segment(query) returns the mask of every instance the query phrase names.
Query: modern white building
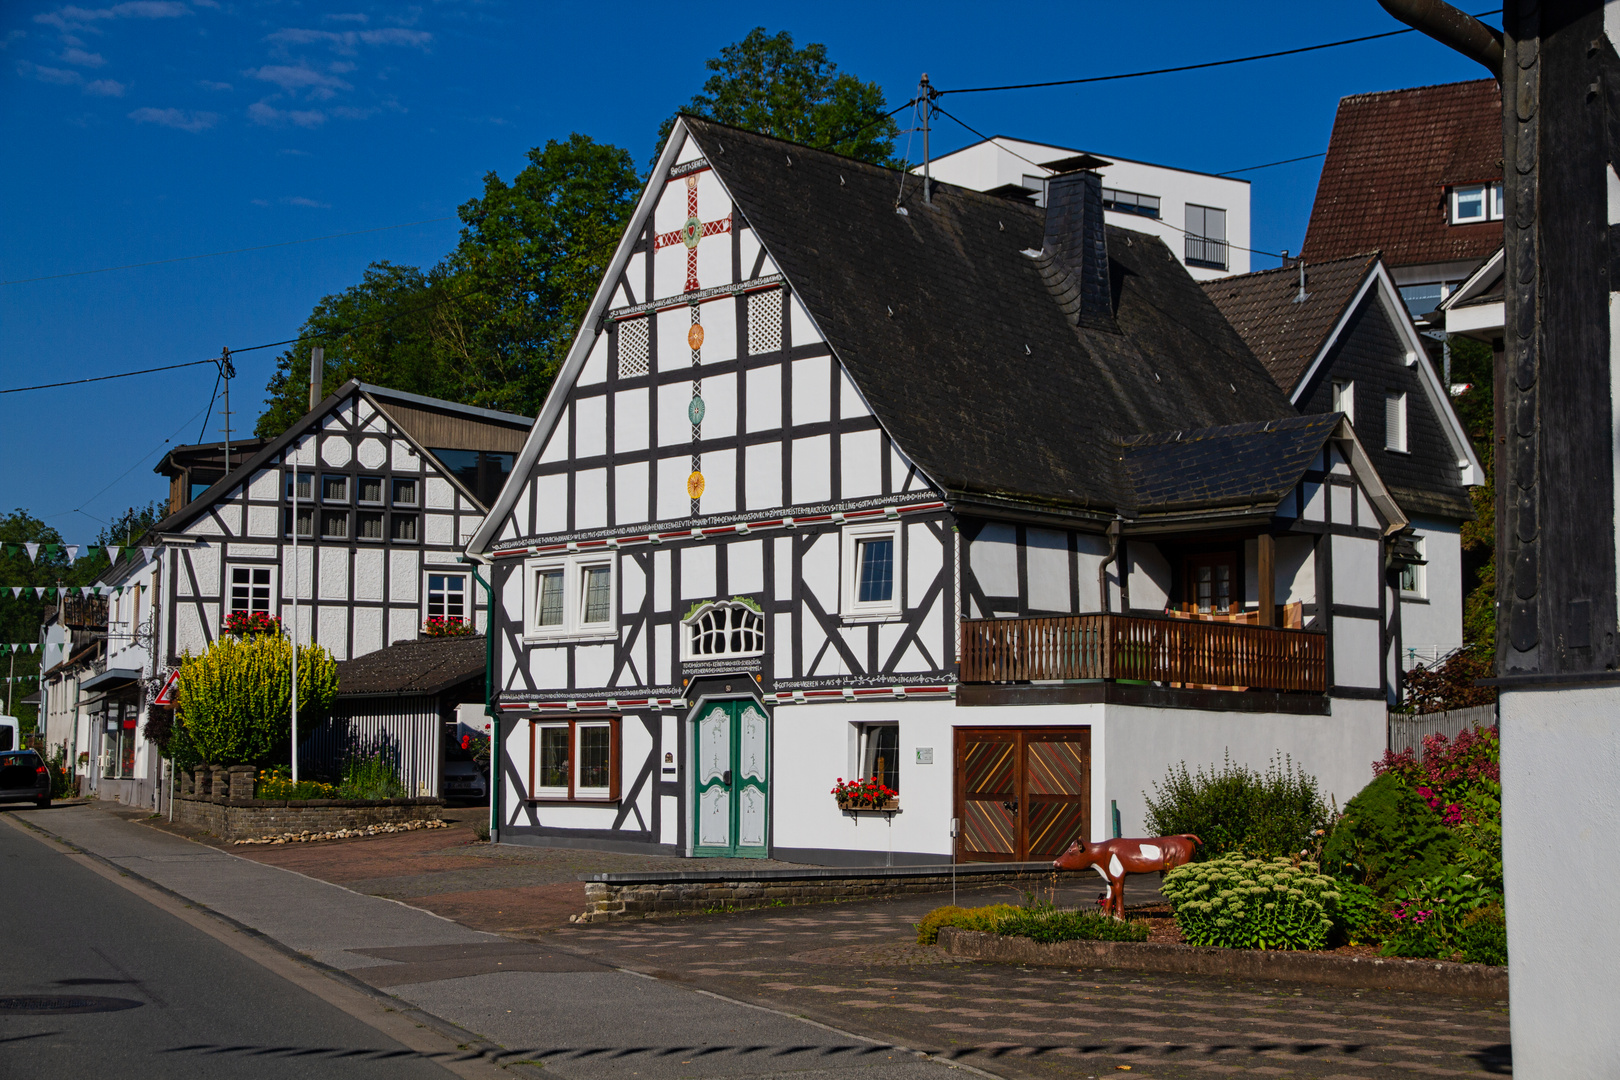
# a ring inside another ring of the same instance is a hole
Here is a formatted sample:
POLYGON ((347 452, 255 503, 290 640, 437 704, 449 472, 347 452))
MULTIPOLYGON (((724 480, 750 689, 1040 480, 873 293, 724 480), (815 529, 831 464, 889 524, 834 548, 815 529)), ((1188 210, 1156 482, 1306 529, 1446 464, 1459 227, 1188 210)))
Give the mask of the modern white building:
POLYGON ((1247 180, 1169 167, 997 135, 935 159, 929 166, 933 179, 1045 206, 1047 182, 1058 166, 1072 170, 1074 159, 1088 159, 1102 178, 1104 217, 1109 224, 1159 237, 1197 281, 1250 271, 1250 185, 1247 180))

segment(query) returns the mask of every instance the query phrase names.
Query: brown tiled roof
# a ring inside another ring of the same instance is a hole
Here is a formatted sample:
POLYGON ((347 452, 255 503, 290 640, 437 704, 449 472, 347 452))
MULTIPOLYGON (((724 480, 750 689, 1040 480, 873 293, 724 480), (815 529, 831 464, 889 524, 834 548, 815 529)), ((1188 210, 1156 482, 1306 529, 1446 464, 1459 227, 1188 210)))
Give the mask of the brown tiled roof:
POLYGON ((1202 287, 1284 392, 1290 395, 1380 257, 1375 252, 1316 264, 1305 263, 1305 302, 1296 302, 1300 276, 1298 267, 1275 269, 1207 281, 1202 287))
POLYGON ((1449 185, 1492 181, 1502 178, 1501 106, 1498 85, 1491 79, 1348 96, 1340 101, 1302 251, 1307 262, 1319 262, 1379 249, 1390 267, 1488 257, 1502 242, 1501 222, 1453 226, 1448 223, 1444 192, 1449 185))
POLYGON ((487 649, 485 637, 468 635, 402 641, 383 649, 337 664, 338 698, 377 696, 432 696, 470 679, 484 677, 487 649))

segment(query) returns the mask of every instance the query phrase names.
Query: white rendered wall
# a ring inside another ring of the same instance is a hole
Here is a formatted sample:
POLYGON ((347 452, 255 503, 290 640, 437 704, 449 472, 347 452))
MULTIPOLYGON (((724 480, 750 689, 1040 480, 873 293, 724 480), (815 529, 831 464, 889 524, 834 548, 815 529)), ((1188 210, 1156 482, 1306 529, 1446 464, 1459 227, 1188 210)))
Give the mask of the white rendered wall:
POLYGON ((1424 585, 1421 599, 1403 595, 1401 611, 1402 668, 1411 668, 1413 660, 1425 662, 1449 653, 1463 644, 1463 605, 1460 528, 1458 523, 1414 516, 1412 523, 1422 540, 1423 554, 1428 563, 1421 570, 1424 585))
POLYGON ((1620 1024, 1615 1021, 1620 994, 1620 925, 1614 917, 1615 897, 1620 894, 1620 854, 1615 846, 1620 820, 1620 687, 1504 690, 1499 703, 1503 800, 1503 847, 1509 946, 1510 1017, 1515 1076, 1522 1080, 1596 1080, 1620 1075, 1620 1024))
MULTIPOLYGON (((1194 279, 1209 280, 1250 271, 1250 184, 1246 181, 1118 158, 1098 153, 1111 164, 1099 170, 1105 187, 1160 197, 1162 214, 1159 220, 1107 210, 1106 223, 1159 237, 1185 266, 1184 228, 1187 203, 1225 210, 1229 261, 1227 271, 1188 267, 1194 279)), ((930 167, 933 178, 976 190, 989 190, 1008 184, 1023 184, 1023 175, 1047 175, 1047 171, 1032 164, 1057 160, 1080 152, 1072 149, 999 137, 992 142, 982 142, 934 160, 930 167)))
POLYGON ((1372 766, 1386 746, 1386 714, 1382 701, 1334 699, 1332 716, 1314 716, 1165 709, 1102 704, 963 708, 945 700, 777 707, 774 711, 773 848, 928 853, 949 859, 953 792, 954 728, 1006 726, 1090 726, 1092 765, 1091 839, 1105 839, 1112 833, 1111 802, 1118 802, 1124 836, 1145 834, 1146 793, 1182 760, 1193 770, 1230 761, 1262 772, 1279 752, 1316 778, 1324 799, 1332 798, 1340 808, 1373 779, 1372 766), (835 780, 858 774, 853 733, 858 723, 898 723, 900 748, 899 811, 888 823, 879 815, 842 814, 830 793, 835 780), (917 747, 933 748, 933 765, 916 765, 917 747))

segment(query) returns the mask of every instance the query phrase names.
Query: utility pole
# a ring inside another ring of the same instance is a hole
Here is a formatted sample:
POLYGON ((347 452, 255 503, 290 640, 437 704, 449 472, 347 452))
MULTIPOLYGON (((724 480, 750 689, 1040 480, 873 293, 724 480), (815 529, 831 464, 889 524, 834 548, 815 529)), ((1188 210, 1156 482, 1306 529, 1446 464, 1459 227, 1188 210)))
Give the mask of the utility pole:
POLYGON ((924 171, 923 200, 925 205, 931 206, 931 183, 930 124, 933 93, 927 73, 922 73, 919 90, 924 148, 924 171))
POLYGON ((218 362, 224 387, 223 429, 224 433, 224 470, 227 475, 231 472, 231 436, 230 381, 236 373, 232 363, 228 347, 223 347, 221 357, 218 362))

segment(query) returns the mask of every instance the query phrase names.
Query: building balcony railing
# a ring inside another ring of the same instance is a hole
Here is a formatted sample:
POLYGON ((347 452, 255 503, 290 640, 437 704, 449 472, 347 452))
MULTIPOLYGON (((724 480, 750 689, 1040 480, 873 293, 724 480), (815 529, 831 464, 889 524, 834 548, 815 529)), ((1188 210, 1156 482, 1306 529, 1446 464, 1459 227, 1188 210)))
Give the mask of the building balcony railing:
POLYGON ((960 679, 963 683, 1001 683, 1102 680, 1160 684, 1181 688, 1326 693, 1326 634, 1320 631, 1266 627, 1235 622, 1138 615, 1093 614, 1049 617, 962 620, 960 679))
POLYGON ((1228 245, 1226 241, 1187 235, 1185 239, 1185 262, 1191 266, 1224 270, 1228 268, 1228 245))

